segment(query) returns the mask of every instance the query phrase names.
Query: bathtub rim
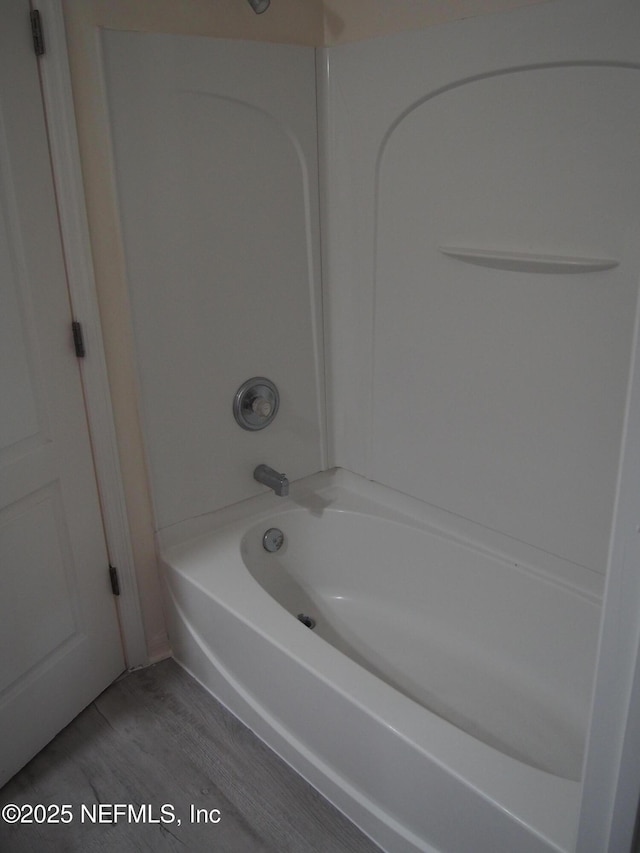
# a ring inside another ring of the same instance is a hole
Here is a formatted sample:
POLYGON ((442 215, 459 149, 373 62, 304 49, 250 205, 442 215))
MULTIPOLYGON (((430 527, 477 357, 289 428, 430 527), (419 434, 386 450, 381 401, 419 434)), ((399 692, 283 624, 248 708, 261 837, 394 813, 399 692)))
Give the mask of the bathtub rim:
POLYGON ((361 514, 376 515, 384 511, 383 517, 409 526, 422 528, 477 550, 490 557, 513 564, 520 570, 543 578, 601 605, 603 598, 605 575, 579 564, 575 563, 408 495, 339 467, 334 467, 291 482, 288 498, 277 498, 267 489, 234 504, 205 514, 179 521, 155 532, 157 551, 161 556, 170 549, 231 525, 251 515, 256 521, 285 509, 299 507, 313 510, 314 500, 335 488, 349 492, 365 503, 340 508, 361 514))

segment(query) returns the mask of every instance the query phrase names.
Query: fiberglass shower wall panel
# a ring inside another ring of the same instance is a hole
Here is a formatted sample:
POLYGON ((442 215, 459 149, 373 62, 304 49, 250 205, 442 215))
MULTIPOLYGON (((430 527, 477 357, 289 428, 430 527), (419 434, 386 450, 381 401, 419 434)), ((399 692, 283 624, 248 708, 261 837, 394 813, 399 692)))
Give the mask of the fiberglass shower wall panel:
POLYGON ((627 384, 639 271, 640 193, 640 110, 638 33, 627 33, 628 3, 581 4, 570 2, 548 4, 330 50, 328 79, 331 122, 328 196, 341 202, 334 209, 327 266, 333 362, 345 365, 334 399, 337 464, 581 566, 600 577, 605 570, 627 384))
POLYGON ((202 38, 104 31, 102 41, 118 195, 130 293, 145 440, 158 528, 231 504, 264 490, 251 477, 256 464, 265 463, 296 479, 323 468, 322 399, 317 156, 314 52, 311 48, 202 38), (275 422, 260 432, 245 432, 233 420, 232 405, 235 390, 252 376, 266 376, 278 385, 282 400, 275 422))

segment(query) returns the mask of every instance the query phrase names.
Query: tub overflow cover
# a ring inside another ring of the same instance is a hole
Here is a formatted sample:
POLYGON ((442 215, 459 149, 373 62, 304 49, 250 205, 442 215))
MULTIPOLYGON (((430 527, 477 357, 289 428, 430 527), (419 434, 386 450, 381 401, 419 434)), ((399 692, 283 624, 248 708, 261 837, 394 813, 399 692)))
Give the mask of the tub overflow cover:
POLYGON ((280 529, 273 527, 275 528, 270 528, 264 533, 262 541, 263 547, 268 552, 273 553, 279 550, 282 546, 284 542, 284 534, 280 529))

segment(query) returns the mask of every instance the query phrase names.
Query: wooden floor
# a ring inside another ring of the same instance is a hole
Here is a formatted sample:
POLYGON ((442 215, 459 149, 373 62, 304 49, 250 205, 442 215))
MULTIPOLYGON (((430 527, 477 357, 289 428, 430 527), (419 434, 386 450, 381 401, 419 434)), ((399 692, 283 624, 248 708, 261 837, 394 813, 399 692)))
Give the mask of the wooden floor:
POLYGON ((89 853, 93 851, 211 853, 300 853, 373 853, 379 849, 289 768, 170 659, 147 669, 130 673, 112 685, 0 791, 0 803, 72 806, 59 816, 70 823, 9 825, 0 819, 0 850, 4 853, 89 853), (133 807, 133 814, 115 814, 113 803, 133 807), (192 821, 191 806, 199 810, 200 823, 192 821), (146 823, 131 822, 142 814, 148 819, 146 823), (216 822, 203 823, 205 814, 216 822), (173 807, 162 813, 163 804, 173 807))

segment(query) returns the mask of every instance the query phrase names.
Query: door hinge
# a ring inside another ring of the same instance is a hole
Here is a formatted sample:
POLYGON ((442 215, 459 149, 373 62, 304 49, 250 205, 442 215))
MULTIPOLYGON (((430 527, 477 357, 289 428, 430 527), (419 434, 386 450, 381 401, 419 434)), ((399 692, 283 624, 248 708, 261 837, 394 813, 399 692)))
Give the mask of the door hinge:
POLYGON ((45 47, 41 15, 39 10, 35 9, 30 12, 32 34, 34 49, 36 56, 42 56, 45 52, 45 47))
POLYGON ((120 589, 117 568, 109 564, 109 571, 111 587, 113 595, 118 596, 120 595, 120 589))
POLYGON ((84 358, 86 353, 82 328, 81 324, 77 321, 72 321, 72 331, 75 353, 78 358, 84 358))

